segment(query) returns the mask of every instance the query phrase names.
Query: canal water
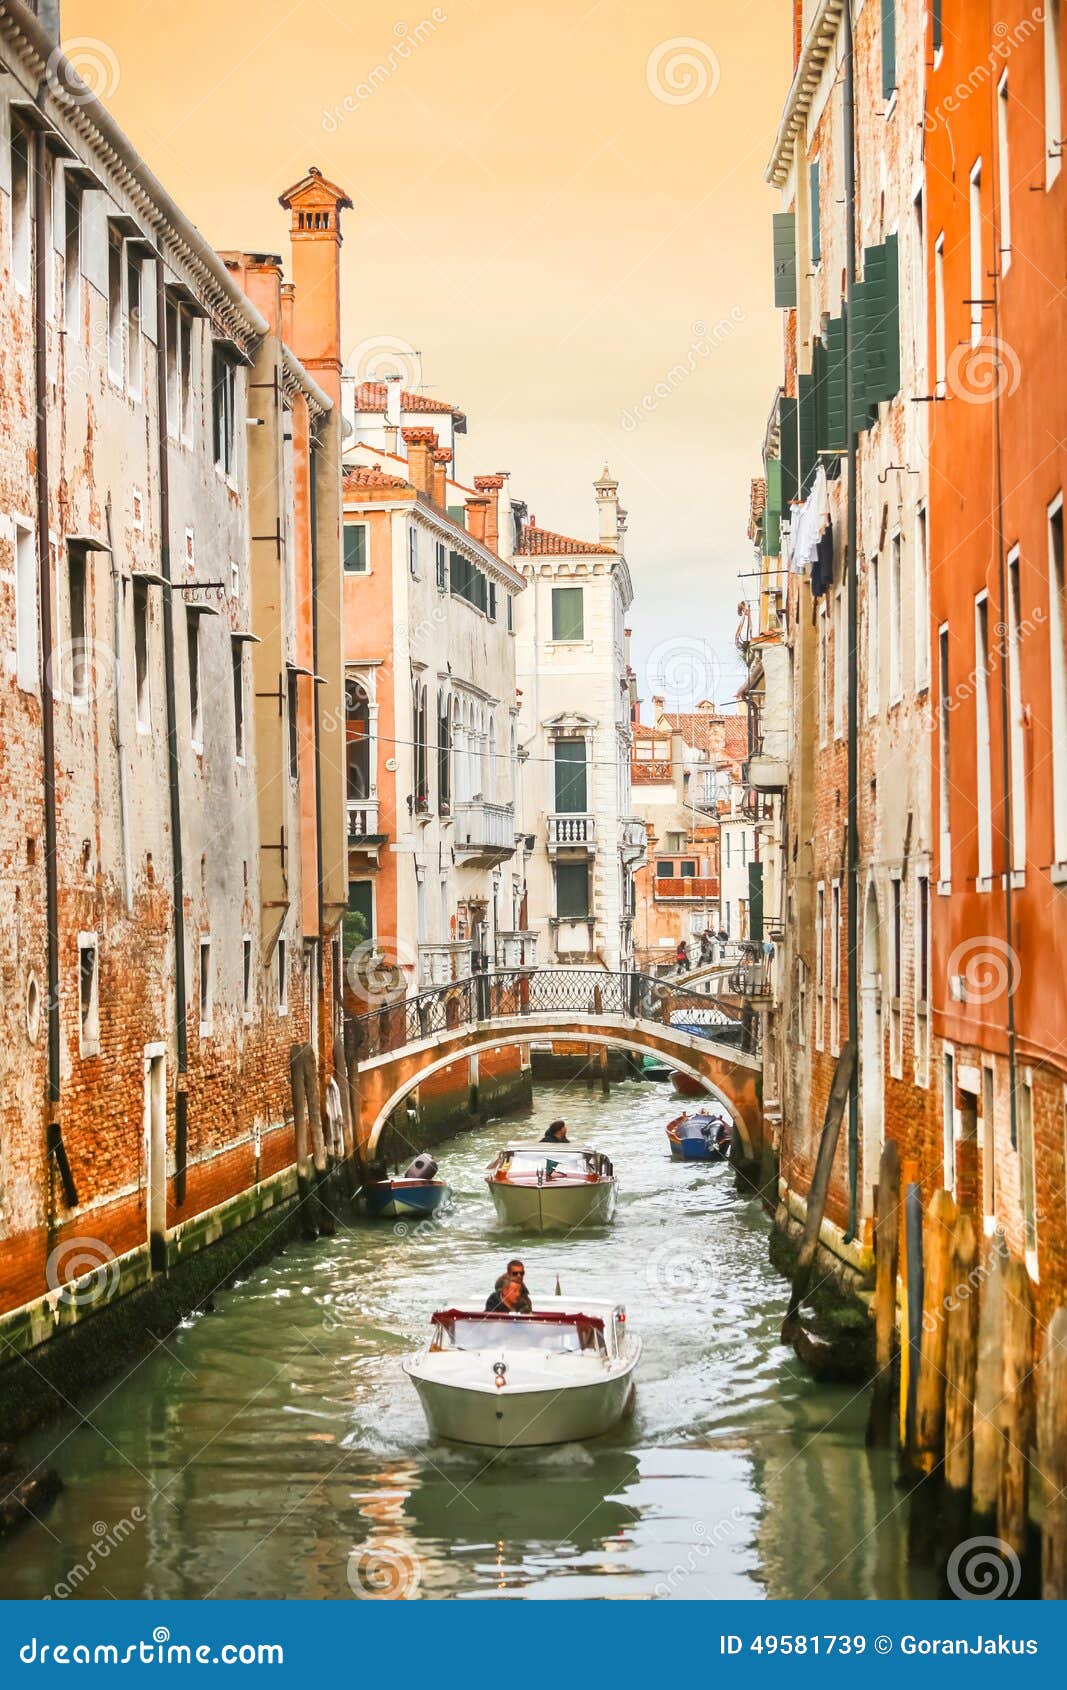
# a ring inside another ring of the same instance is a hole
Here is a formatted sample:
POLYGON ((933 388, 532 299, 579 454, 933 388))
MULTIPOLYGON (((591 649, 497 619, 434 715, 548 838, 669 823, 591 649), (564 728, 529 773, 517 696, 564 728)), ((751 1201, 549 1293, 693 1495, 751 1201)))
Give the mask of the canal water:
POLYGON ((29 1453, 58 1467, 65 1487, 50 1512, 0 1548, 0 1593, 16 1597, 265 1598, 445 1597, 840 1598, 936 1596, 909 1568, 906 1511, 889 1456, 864 1449, 866 1394, 815 1384, 778 1338, 787 1288, 768 1263, 768 1221, 757 1202, 736 1192, 728 1166, 671 1163, 663 1126, 680 1108, 665 1087, 629 1080, 605 1098, 582 1083, 537 1089, 533 1114, 478 1127, 439 1147, 440 1168, 455 1190, 454 1206, 439 1223, 358 1222, 316 1245, 297 1245, 216 1298, 215 1310, 189 1321, 121 1380, 32 1442, 29 1453), (592 1444, 499 1453, 432 1442, 400 1360, 422 1340, 434 1307, 486 1294, 514 1248, 520 1247, 535 1305, 555 1292, 622 1297, 644 1345, 633 1417, 592 1444), (507 1139, 532 1137, 562 1113, 574 1140, 591 1142, 612 1156, 622 1191, 613 1227, 563 1238, 518 1238, 497 1223, 481 1177, 487 1160, 507 1139))

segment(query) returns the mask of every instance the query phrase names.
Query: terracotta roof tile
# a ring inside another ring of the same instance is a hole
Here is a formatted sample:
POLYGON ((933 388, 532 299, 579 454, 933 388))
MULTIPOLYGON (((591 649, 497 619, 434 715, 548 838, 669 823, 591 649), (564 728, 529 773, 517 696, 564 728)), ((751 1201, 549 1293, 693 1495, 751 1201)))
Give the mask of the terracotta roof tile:
MULTIPOLYGON (((386 412, 387 384, 383 382, 361 382, 355 388, 355 411, 360 412, 386 412)), ((447 402, 433 399, 425 395, 401 391, 401 409, 405 412, 429 412, 441 414, 455 414, 458 408, 447 402)))
POLYGON ((600 554, 617 555, 614 547, 574 539, 539 527, 531 522, 523 527, 520 543, 516 549, 519 555, 527 556, 600 554))
POLYGON ((350 465, 344 471, 344 487, 363 488, 380 488, 411 489, 411 484, 403 478, 385 473, 378 466, 350 465))
POLYGON ((726 714, 708 711, 663 713, 663 720, 681 734, 685 743, 711 757, 718 756, 733 762, 742 762, 748 756, 748 728, 746 716, 739 714, 726 714))

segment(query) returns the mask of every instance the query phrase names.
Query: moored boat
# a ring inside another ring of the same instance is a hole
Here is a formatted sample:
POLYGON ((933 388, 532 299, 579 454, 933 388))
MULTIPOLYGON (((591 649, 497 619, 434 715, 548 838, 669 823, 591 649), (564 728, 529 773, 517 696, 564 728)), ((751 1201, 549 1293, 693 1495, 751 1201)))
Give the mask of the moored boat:
POLYGON ((538 1144, 513 1144, 503 1148, 487 1169, 485 1178, 499 1220, 535 1231, 566 1230, 586 1224, 607 1224, 613 1219, 617 1198, 617 1185, 611 1162, 602 1153, 585 1146, 538 1144))
POLYGON ((628 1409, 641 1343, 628 1330, 624 1306, 607 1301, 552 1298, 552 1309, 523 1315, 490 1314, 476 1305, 461 1305, 434 1313, 432 1336, 424 1349, 402 1363, 418 1394, 432 1435, 465 1443, 509 1447, 561 1444, 594 1437, 610 1429, 628 1409))
POLYGON ((677 1096, 689 1099, 702 1098, 708 1096, 708 1088, 703 1082, 682 1071, 674 1070, 671 1074, 671 1080, 672 1088, 677 1096))
POLYGON ((437 1210, 450 1194, 450 1187, 443 1181, 437 1179, 438 1165, 432 1156, 422 1152, 412 1163, 401 1178, 369 1178, 364 1186, 363 1195, 368 1214, 375 1218, 415 1217, 424 1218, 437 1210))
POLYGON ((724 1117, 706 1112, 691 1114, 686 1113, 669 1123, 666 1129, 672 1158, 679 1160, 716 1161, 729 1159, 731 1134, 729 1125, 724 1117))
POLYGON ((665 1082, 669 1080, 672 1072, 668 1064, 657 1056, 645 1055, 642 1059, 642 1078, 658 1082, 665 1082))

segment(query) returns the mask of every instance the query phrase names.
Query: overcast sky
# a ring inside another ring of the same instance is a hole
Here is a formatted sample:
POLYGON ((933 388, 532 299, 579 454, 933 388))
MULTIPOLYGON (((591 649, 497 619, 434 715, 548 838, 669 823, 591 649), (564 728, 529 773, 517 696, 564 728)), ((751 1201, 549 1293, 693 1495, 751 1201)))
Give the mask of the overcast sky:
POLYGON ((351 193, 343 256, 345 352, 369 376, 394 363, 429 393, 465 408, 471 428, 459 451, 460 475, 505 468, 541 525, 595 539, 594 481, 608 461, 629 514, 628 554, 636 589, 631 621, 642 697, 663 690, 674 707, 712 691, 729 699, 739 681, 734 642, 739 571, 752 567, 746 533, 749 487, 781 362, 780 320, 772 308, 770 219, 777 198, 762 180, 791 70, 790 0, 674 4, 671 0, 546 0, 518 5, 504 0, 358 0, 128 0, 63 0, 63 35, 73 58, 161 179, 215 246, 286 252, 287 219, 276 196, 314 163, 351 193))

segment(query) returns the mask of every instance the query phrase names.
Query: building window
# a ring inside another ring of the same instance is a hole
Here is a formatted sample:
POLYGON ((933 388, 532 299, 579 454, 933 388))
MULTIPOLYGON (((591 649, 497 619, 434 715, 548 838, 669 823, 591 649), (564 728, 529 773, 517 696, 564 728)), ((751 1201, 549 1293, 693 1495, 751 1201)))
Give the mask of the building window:
POLYGON ((923 1086, 928 1085, 929 1067, 929 1002, 930 922, 929 879, 927 873, 919 873, 916 883, 917 916, 915 939, 915 1032, 914 1073, 916 1084, 923 1086))
POLYGON ((251 936, 245 935, 242 940, 242 1006, 244 1022, 248 1023, 252 1020, 253 986, 253 944, 251 936))
POLYGON ((447 552, 445 544, 438 540, 435 544, 435 570, 437 590, 443 593, 447 591, 448 582, 447 569, 447 552))
POLYGON ((437 745, 437 769, 438 811, 441 816, 450 815, 452 786, 451 770, 452 704, 451 696, 445 688, 439 688, 438 696, 437 745))
POLYGON ((88 560, 86 548, 76 542, 68 542, 68 623, 70 663, 70 693, 73 703, 86 703, 89 697, 92 668, 88 629, 88 560))
POLYGON ((449 557, 450 575, 450 587, 453 594, 484 613, 487 607, 487 587, 485 575, 471 560, 461 553, 452 550, 449 557))
POLYGON ((582 588, 563 588, 557 587, 552 589, 552 640, 560 643, 584 640, 584 609, 582 588))
POLYGON ((200 632, 200 614, 198 610, 187 609, 186 620, 190 723, 191 741, 195 750, 202 749, 203 735, 201 695, 200 632))
POLYGON ((368 530, 366 524, 346 522, 344 526, 344 570, 348 573, 366 573, 368 569, 368 530))
POLYGON ((99 1006, 99 969, 98 940, 96 934, 81 934, 78 941, 79 957, 79 1050, 83 1058, 99 1054, 100 1029, 99 1006))
POLYGON ((881 9, 881 24, 882 93, 884 98, 888 100, 894 92, 897 86, 896 53, 896 7, 895 0, 882 0, 881 9))
POLYGON ((889 615, 889 700, 891 704, 899 702, 903 689, 903 652, 901 554, 901 538, 898 533, 890 541, 889 615))
POLYGON ((287 671, 288 771, 291 782, 296 782, 299 777, 299 751, 298 708, 299 704, 298 679, 296 669, 290 666, 287 671))
POLYGON ((231 476, 235 468, 236 417, 236 367, 217 344, 212 347, 212 410, 214 463, 225 476, 231 476))
POLYGON ((834 649, 833 706, 834 734, 836 738, 843 737, 845 730, 845 710, 847 686, 847 609, 843 589, 839 586, 834 595, 834 649))
POLYGON ((213 1004, 212 947, 210 937, 201 937, 199 948, 199 1016, 201 1037, 208 1036, 212 1032, 213 1004))
POLYGON ((494 623, 497 619, 497 587, 496 583, 490 580, 488 583, 488 619, 494 623))
POLYGON ((373 884, 369 881, 349 881, 348 886, 348 905, 342 926, 342 946, 346 966, 355 951, 368 945, 374 938, 373 903, 373 884))
POLYGON ((943 45, 943 26, 942 22, 943 0, 932 0, 932 46, 936 55, 941 53, 943 45))
POLYGON ((1061 85, 1062 65, 1061 0, 1044 0, 1044 49, 1046 188, 1050 188, 1060 173, 1064 140, 1063 130, 1061 85))
POLYGON ((797 1042, 802 1048, 807 1042, 806 1015, 807 1011, 807 972, 805 964, 802 958, 797 958, 797 1002, 798 1008, 797 1031, 797 1042))
POLYGON ((817 1049, 822 1050, 824 1046, 825 966, 825 924, 826 918, 825 887, 821 884, 817 888, 816 899, 815 950, 816 954, 815 977, 816 994, 815 999, 815 1044, 817 1049))
POLYGON ((946 1047, 943 1056, 942 1108, 943 1112, 943 1183, 946 1190, 954 1193, 956 1184, 955 1153, 956 1130, 955 1125, 955 1061, 953 1052, 946 1047))
POLYGON ((1012 870, 1022 876, 1026 867, 1027 828, 1024 715, 1023 711, 1021 677, 1021 620, 1020 554, 1017 547, 1008 558, 1008 605, 1007 658, 1012 848, 1012 870))
POLYGON ((512 592, 505 590, 506 614, 506 630, 510 633, 514 632, 514 597, 512 592))
POLYGON ((985 281, 983 257, 982 161, 978 159, 972 169, 970 180, 970 219, 969 226, 971 346, 977 346, 982 336, 983 306, 985 281))
POLYGON ((37 565, 35 536, 33 530, 15 522, 15 580, 16 676, 19 687, 28 692, 36 692, 40 682, 38 624, 37 565))
POLYGON ((142 299, 143 264, 139 256, 127 248, 126 273, 127 301, 127 389, 136 396, 140 396, 142 390, 143 370, 142 299))
POLYGON ((949 693, 949 629, 943 624, 938 633, 939 736, 939 811, 940 833, 939 878, 946 888, 951 882, 951 751, 950 741, 951 701, 949 693))
POLYGON ((231 661, 234 719, 234 734, 235 756, 240 762, 245 759, 245 694, 244 671, 244 641, 233 639, 231 643, 231 661))
POLYGON ((811 258, 813 265, 818 265, 821 260, 821 215, 820 192, 820 159, 814 159, 810 166, 810 224, 811 258))
POLYGON ((1012 254, 1011 183, 1010 177, 1008 72, 1004 72, 998 87, 997 114, 998 130, 997 134, 998 150, 1000 268, 1003 276, 1011 266, 1012 254))
POLYGON ((282 936, 277 943, 276 966, 276 975, 277 1011, 279 1015, 286 1015, 288 1011, 288 979, 287 946, 286 940, 282 936))
POLYGON ((975 601, 976 775, 976 799, 979 890, 988 890, 991 884, 992 870, 992 759, 989 696, 989 650, 988 599, 983 593, 975 601))
POLYGON ((415 676, 412 690, 414 770, 414 808, 416 813, 427 814, 430 807, 430 799, 428 777, 428 687, 415 676))
POLYGON ((981 1163, 982 1209, 985 1220, 985 1231, 990 1234, 995 1228, 997 1196, 996 1158, 995 1069, 985 1065, 982 1070, 982 1156, 981 1163))
POLYGON ((555 809, 558 814, 585 814, 588 810, 587 745, 583 739, 561 739, 554 742, 555 809))
POLYGON ((927 515, 925 509, 919 509, 916 521, 915 552, 915 689, 917 693, 925 691, 929 684, 929 573, 927 515))
POLYGON ((693 860, 687 860, 680 863, 680 874, 681 878, 695 878, 697 865, 693 860))
POLYGON ((1017 1086, 1017 1118, 1020 1192, 1027 1266, 1035 1277, 1037 1268, 1037 1221, 1032 1076, 1027 1071, 1017 1086))
POLYGON ((673 861, 661 861, 657 863, 656 871, 658 879, 671 879, 676 878, 675 871, 675 865, 673 861))
POLYGON ((140 732, 149 732, 151 727, 151 706, 149 652, 149 619, 148 586, 147 582, 134 580, 133 585, 133 601, 136 725, 140 732))
POLYGON ((184 442, 191 441, 193 430, 192 386, 193 324, 191 316, 185 310, 179 309, 178 324, 180 356, 180 394, 181 436, 184 442))
POLYGON ((64 320, 67 331, 74 342, 80 340, 82 323, 81 301, 82 297, 81 283, 82 279, 81 259, 83 191, 79 183, 67 173, 64 182, 64 320))
POLYGON ((877 715, 880 703, 879 598, 879 561, 877 557, 872 557, 869 564, 867 602, 867 705, 869 717, 877 715))
POLYGON ((123 243, 118 231, 109 226, 108 269, 108 371, 110 379, 115 383, 121 385, 123 378, 123 352, 125 331, 124 316, 123 261, 123 243))
POLYGON ((409 568, 412 578, 418 579, 419 574, 419 535, 418 528, 412 523, 408 528, 408 556, 409 568))
POLYGON ((831 889, 831 955, 830 960, 831 1020, 830 1037, 831 1053, 836 1056, 839 1052, 840 1042, 841 916, 841 892, 840 883, 835 881, 831 889))
POLYGON ((587 918, 590 914, 589 901, 589 866, 587 862, 574 863, 560 863, 556 865, 556 895, 557 917, 562 920, 574 920, 587 918))
POLYGON ((358 680, 348 680, 345 691, 346 719, 345 724, 346 746, 346 794, 348 802, 360 802, 369 798, 371 789, 370 701, 365 689, 358 680))
POLYGON ((890 882, 891 909, 890 1002, 890 1067, 894 1077, 901 1078, 902 1041, 903 915, 903 884, 900 876, 894 875, 890 882))
POLYGON ((818 735, 820 745, 825 745, 827 738, 828 706, 828 661, 829 619, 826 613, 826 598, 822 597, 819 602, 817 645, 817 701, 818 735))
POLYGON ((1058 866, 1067 863, 1067 616, 1064 544, 1063 495, 1053 502, 1048 513, 1048 543, 1050 590, 1050 635, 1052 766, 1054 823, 1054 861, 1058 866))
POLYGON ((10 146, 11 186, 11 239, 13 279, 22 291, 29 293, 32 277, 32 241, 31 178, 32 142, 29 132, 16 121, 12 127, 10 146))
POLYGON ((935 294, 934 307, 935 329, 935 380, 937 397, 944 398, 946 394, 947 372, 947 335, 945 279, 945 237, 942 232, 935 245, 935 294))

